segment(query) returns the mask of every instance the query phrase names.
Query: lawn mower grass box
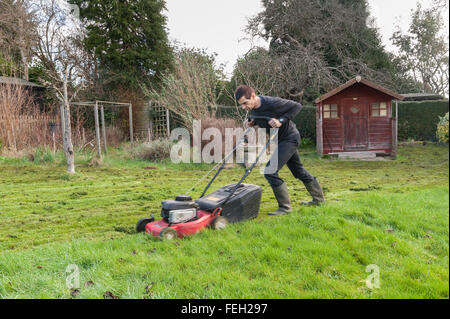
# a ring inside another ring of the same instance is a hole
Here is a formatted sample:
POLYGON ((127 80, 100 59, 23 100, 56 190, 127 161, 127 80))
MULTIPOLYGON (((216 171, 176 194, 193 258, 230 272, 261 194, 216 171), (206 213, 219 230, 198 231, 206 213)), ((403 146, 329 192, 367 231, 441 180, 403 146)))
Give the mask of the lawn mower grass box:
MULTIPOLYGON (((262 190, 260 186, 249 184, 240 184, 238 188, 234 194, 222 208, 221 216, 225 217, 230 223, 238 222, 249 219, 256 218, 259 212, 262 190)), ((223 187, 208 195, 197 200, 196 202, 201 210, 209 211, 213 211, 218 207, 220 207, 236 184, 232 184, 223 187)))

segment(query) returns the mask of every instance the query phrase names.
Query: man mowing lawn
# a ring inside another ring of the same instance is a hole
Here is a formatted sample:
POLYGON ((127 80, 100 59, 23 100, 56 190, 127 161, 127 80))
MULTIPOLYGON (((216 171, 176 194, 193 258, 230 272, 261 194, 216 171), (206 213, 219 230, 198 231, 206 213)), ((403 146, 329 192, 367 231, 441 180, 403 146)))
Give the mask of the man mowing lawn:
MULTIPOLYGON (((268 130, 271 128, 279 128, 278 137, 278 163, 276 172, 270 174, 265 171, 265 176, 272 188, 279 206, 275 212, 268 213, 271 215, 282 215, 288 213, 292 210, 291 204, 287 187, 285 183, 278 174, 278 171, 286 164, 295 178, 301 180, 312 197, 312 200, 308 202, 302 202, 303 205, 317 205, 325 202, 323 191, 317 179, 310 174, 302 165, 297 148, 300 143, 300 134, 292 120, 295 115, 300 111, 302 105, 293 101, 282 99, 277 97, 261 96, 257 96, 253 88, 246 85, 241 85, 236 89, 235 98, 245 111, 250 111, 250 116, 265 116, 273 119, 269 122, 262 120, 254 119, 247 122, 247 126, 252 126, 257 125, 268 130)), ((270 165, 271 158, 266 168, 270 165)))

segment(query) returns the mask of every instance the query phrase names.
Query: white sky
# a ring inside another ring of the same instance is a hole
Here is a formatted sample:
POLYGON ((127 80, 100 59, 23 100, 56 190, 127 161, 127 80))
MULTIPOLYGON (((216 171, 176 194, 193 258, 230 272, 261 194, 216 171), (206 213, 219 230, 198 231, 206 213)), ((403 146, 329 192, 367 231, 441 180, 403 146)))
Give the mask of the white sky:
MULTIPOLYGON (((188 46, 206 49, 210 53, 217 52, 217 62, 226 64, 226 72, 230 75, 238 56, 243 56, 251 47, 249 40, 240 40, 246 36, 244 31, 248 18, 262 11, 261 0, 166 0, 169 36, 169 40, 175 40, 188 46)), ((371 14, 376 18, 376 24, 380 30, 383 42, 388 50, 394 51, 389 39, 394 31, 396 25, 400 25, 403 31, 407 31, 410 20, 411 10, 416 7, 416 0, 368 0, 371 14)), ((431 0, 419 0, 425 8, 430 5, 431 0)), ((256 44, 267 47, 266 43, 260 42, 256 44)), ((448 31, 448 16, 445 16, 446 24, 448 31)))

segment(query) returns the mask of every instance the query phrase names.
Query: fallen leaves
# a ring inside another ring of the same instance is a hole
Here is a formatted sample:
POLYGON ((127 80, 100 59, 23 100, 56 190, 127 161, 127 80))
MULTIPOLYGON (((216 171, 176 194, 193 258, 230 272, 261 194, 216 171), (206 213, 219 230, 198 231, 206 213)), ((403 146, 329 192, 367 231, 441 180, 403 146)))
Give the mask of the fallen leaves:
POLYGON ((105 300, 106 299, 119 299, 119 297, 115 295, 111 292, 110 291, 106 291, 103 296, 105 300))
POLYGON ((80 293, 81 293, 79 289, 72 289, 70 294, 71 294, 72 297, 76 297, 80 295, 80 293))
POLYGON ((152 298, 154 294, 152 290, 154 283, 153 281, 152 283, 148 285, 145 287, 145 291, 148 296, 148 297, 152 298))

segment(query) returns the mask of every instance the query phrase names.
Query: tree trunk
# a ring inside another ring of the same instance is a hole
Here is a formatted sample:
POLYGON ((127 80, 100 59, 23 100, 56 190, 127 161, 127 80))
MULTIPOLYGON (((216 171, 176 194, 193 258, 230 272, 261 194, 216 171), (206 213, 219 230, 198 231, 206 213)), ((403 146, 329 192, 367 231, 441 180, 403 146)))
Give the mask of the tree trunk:
POLYGON ((70 109, 70 105, 67 92, 67 81, 64 81, 63 87, 64 93, 64 100, 61 106, 62 110, 64 126, 63 134, 64 148, 64 152, 66 157, 67 163, 67 172, 70 174, 75 174, 74 152, 73 147, 71 135, 71 130, 70 109))
POLYGON ((29 81, 29 73, 28 60, 25 53, 24 54, 23 49, 21 49, 20 52, 21 52, 22 66, 23 70, 23 74, 22 78, 27 81, 29 81))
POLYGON ((19 45, 18 45, 20 53, 23 73, 21 77, 22 78, 27 81, 29 80, 28 58, 27 51, 27 46, 23 34, 25 32, 24 21, 20 18, 18 23, 19 41, 19 45))
POLYGON ((66 141, 64 150, 67 162, 67 172, 71 174, 75 174, 75 170, 74 153, 71 135, 71 131, 70 110, 70 106, 67 100, 64 104, 64 121, 65 125, 64 130, 64 138, 66 141))

